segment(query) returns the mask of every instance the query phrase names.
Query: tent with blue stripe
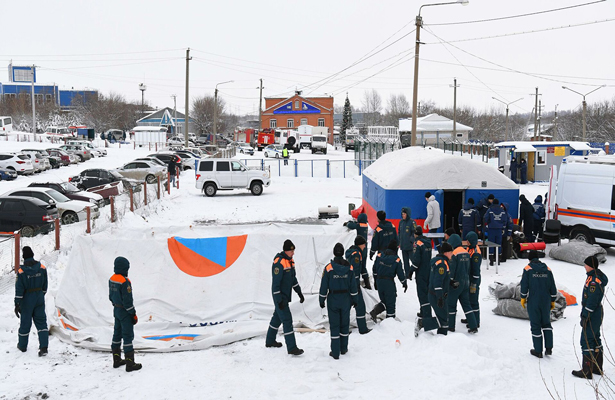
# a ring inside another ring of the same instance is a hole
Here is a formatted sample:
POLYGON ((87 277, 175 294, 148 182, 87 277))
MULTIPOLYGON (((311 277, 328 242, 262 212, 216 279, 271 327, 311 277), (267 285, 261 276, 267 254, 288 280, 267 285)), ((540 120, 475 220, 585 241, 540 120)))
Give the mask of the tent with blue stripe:
POLYGON ((467 155, 452 155, 435 148, 410 147, 385 154, 365 170, 362 179, 362 202, 371 227, 375 228, 378 222, 376 212, 383 209, 387 214, 387 219, 397 226, 400 219, 402 207, 410 207, 411 216, 418 224, 422 225, 427 215, 425 193, 429 192, 434 195, 439 203, 442 217, 440 232, 450 227, 458 228, 457 216, 469 198, 473 198, 476 204, 491 193, 502 203, 510 204, 509 213, 514 220, 518 220, 519 187, 497 169, 495 164, 484 163, 467 155))

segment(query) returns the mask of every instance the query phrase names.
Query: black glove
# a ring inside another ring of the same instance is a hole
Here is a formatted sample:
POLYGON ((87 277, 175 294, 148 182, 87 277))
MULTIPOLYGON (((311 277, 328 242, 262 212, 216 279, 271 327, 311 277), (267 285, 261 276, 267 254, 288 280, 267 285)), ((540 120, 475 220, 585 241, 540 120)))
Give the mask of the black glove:
POLYGON ((407 281, 404 281, 402 284, 402 285, 404 288, 404 293, 406 292, 408 288, 407 281))
POLYGON ((413 271, 411 270, 407 278, 407 279, 412 280, 413 275, 413 271))
POLYGON ((322 302, 320 303, 320 307, 324 309, 325 308, 325 304, 326 303, 322 302))
POLYGON ((460 285, 461 284, 457 281, 453 279, 450 280, 450 285, 453 289, 457 289, 460 285))
POLYGON ((288 301, 284 298, 278 303, 279 308, 282 310, 286 309, 288 305, 288 301))
POLYGON ((364 284, 365 288, 371 290, 372 288, 370 283, 369 278, 365 278, 364 280, 364 284))
POLYGON ((356 301, 352 303, 352 307, 356 308, 358 305, 358 301, 357 303, 356 301))
POLYGON ((297 292, 298 297, 299 295, 300 303, 304 303, 305 299, 305 298, 301 291, 297 292))
POLYGON ((374 289, 377 290, 378 290, 377 279, 374 279, 374 289))
POLYGON ((20 318, 21 310, 20 305, 18 304, 16 304, 14 309, 15 315, 19 318, 20 318))
POLYGON ((346 222, 344 222, 343 225, 345 227, 347 227, 348 223, 348 221, 346 222))
POLYGON ((373 260, 373 257, 374 253, 372 252, 370 252, 369 259, 372 260, 373 260))
POLYGON ((584 329, 585 329, 587 322, 587 317, 583 317, 583 316, 581 317, 580 326, 584 329))
POLYGON ((444 304, 444 300, 442 297, 437 300, 437 306, 441 308, 443 308, 444 304))

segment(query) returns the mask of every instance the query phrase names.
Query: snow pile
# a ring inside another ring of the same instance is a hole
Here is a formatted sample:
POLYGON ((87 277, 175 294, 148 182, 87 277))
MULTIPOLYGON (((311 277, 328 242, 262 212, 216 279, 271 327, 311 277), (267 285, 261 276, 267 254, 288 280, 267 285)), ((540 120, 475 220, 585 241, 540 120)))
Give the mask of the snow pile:
POLYGON ((517 185, 491 165, 465 157, 449 155, 438 149, 417 147, 409 147, 400 150, 385 154, 364 171, 364 175, 385 189, 397 189, 406 190, 430 188, 445 189, 484 189, 483 182, 487 182, 488 189, 518 189, 517 185))

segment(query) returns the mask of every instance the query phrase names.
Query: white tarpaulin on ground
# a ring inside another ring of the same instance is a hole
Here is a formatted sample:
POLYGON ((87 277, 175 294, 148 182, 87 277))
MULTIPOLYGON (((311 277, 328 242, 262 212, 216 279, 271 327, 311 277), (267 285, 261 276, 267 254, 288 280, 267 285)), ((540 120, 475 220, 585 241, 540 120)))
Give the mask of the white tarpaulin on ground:
MULTIPOLYGON (((50 301, 48 313, 53 334, 63 340, 79 346, 100 350, 109 350, 113 329, 113 307, 108 298, 108 281, 113 273, 113 261, 118 256, 125 256, 132 263, 128 276, 133 286, 134 301, 139 320, 135 328, 134 348, 141 351, 170 351, 203 349, 265 334, 274 308, 271 293, 271 267, 274 256, 281 251, 284 240, 291 239, 296 246, 295 259, 298 280, 306 297, 305 303, 300 304, 295 292, 290 306, 295 327, 319 328, 326 324, 326 312, 318 306, 318 292, 323 268, 331 260, 333 247, 338 241, 346 247, 353 243, 355 233, 340 227, 325 225, 267 224, 268 225, 205 227, 182 229, 163 228, 148 233, 124 232, 104 233, 77 238, 74 243, 66 270, 53 305, 50 301)), ((368 310, 375 304, 376 292, 365 295, 368 310)), ((353 325, 355 312, 351 311, 353 325)))

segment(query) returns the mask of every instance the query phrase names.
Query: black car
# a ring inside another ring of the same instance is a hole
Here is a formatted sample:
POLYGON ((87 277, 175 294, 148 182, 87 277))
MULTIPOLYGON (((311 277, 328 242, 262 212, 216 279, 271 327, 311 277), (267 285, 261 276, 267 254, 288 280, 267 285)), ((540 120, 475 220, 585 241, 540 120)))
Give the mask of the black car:
POLYGON ((36 198, 17 196, 11 196, 9 197, 0 197, 0 231, 5 232, 13 232, 21 229, 21 234, 26 237, 34 236, 40 233, 48 233, 54 229, 54 221, 58 216, 58 211, 55 205, 46 203, 36 198))
MULTIPOLYGON (((150 157, 156 158, 158 159, 167 165, 169 165, 168 164, 172 157, 178 158, 179 157, 175 154, 171 153, 154 153, 147 156, 150 157)), ((179 160, 178 163, 180 162, 179 160)))
POLYGON ((100 196, 92 193, 79 190, 76 186, 69 182, 64 182, 60 183, 56 182, 33 182, 28 185, 28 187, 42 187, 54 189, 68 198, 72 200, 78 200, 92 203, 98 205, 99 208, 105 205, 104 199, 100 196))
POLYGON ((69 178, 69 181, 78 188, 84 190, 94 187, 114 182, 125 181, 124 177, 115 171, 102 169, 87 169, 82 171, 79 175, 69 178))

